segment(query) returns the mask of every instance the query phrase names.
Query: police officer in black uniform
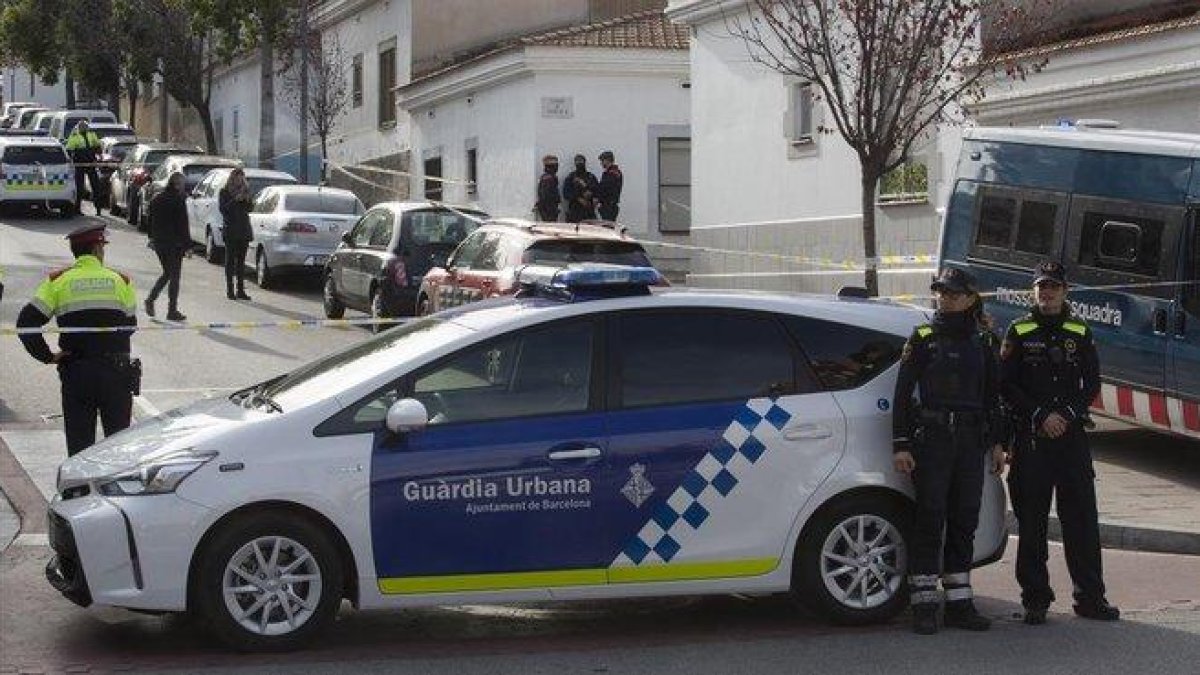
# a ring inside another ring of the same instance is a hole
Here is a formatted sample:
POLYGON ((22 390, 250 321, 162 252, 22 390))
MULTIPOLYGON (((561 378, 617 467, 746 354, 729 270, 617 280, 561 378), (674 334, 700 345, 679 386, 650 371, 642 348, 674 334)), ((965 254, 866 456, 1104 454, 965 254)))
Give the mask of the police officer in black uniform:
POLYGON ((586 169, 586 158, 580 154, 574 156, 575 171, 567 175, 563 182, 562 191, 563 198, 566 203, 566 222, 575 223, 596 218, 595 205, 595 196, 598 186, 598 182, 594 174, 586 169))
POLYGON ((999 400, 999 376, 994 337, 989 337, 972 308, 976 295, 973 278, 962 269, 948 268, 930 285, 938 304, 932 323, 917 327, 904 348, 896 389, 893 422, 895 468, 913 477, 917 500, 915 525, 909 563, 914 632, 930 635, 938 631, 936 612, 940 599, 937 587, 939 570, 946 601, 944 621, 947 626, 976 631, 988 630, 991 622, 975 609, 969 574, 973 561, 974 535, 978 522, 986 461, 997 474, 1005 466, 998 421, 994 416, 999 400), (913 392, 919 386, 920 404, 913 403, 913 392))
POLYGON ((540 178, 537 189, 537 200, 535 204, 535 209, 540 220, 546 222, 556 222, 559 217, 559 206, 561 199, 557 174, 559 166, 559 159, 554 155, 545 155, 543 159, 543 173, 540 178))
POLYGON ((597 189, 597 210, 600 218, 606 221, 616 221, 619 211, 619 204, 623 187, 623 175, 619 167, 615 162, 615 157, 612 151, 607 150, 598 155, 603 169, 597 189))
POLYGON ((1037 267, 1033 291, 1035 306, 1032 312, 1014 321, 1007 331, 1001 350, 1002 391, 1013 411, 1016 440, 1009 479, 1011 497, 1020 532, 1016 576, 1021 586, 1026 624, 1041 625, 1054 598, 1047 571, 1047 521, 1052 495, 1056 495, 1067 565, 1074 584, 1075 614, 1089 619, 1118 620, 1120 611, 1105 600, 1093 466, 1085 431, 1088 409, 1100 390, 1099 364, 1090 329, 1085 322, 1073 316, 1066 302, 1066 274, 1060 263, 1048 260, 1037 267))
POLYGON ((60 377, 64 424, 69 456, 94 444, 97 414, 101 420, 106 437, 128 427, 131 419, 132 399, 140 380, 140 363, 130 357, 130 340, 136 321, 136 298, 131 282, 127 276, 104 266, 105 225, 85 226, 67 235, 76 261, 73 266, 51 273, 39 286, 32 301, 20 311, 17 321, 17 328, 39 328, 55 317, 60 327, 128 328, 109 332, 62 333, 59 339, 60 352, 52 352, 41 333, 21 334, 20 338, 26 350, 37 360, 57 366, 60 377))

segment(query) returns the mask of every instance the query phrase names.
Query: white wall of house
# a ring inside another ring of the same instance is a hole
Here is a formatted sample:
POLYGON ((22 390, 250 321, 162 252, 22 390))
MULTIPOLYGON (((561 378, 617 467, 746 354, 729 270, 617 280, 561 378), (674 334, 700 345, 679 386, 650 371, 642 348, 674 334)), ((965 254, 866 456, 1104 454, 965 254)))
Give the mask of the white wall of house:
POLYGON ((1048 60, 1044 69, 1022 81, 1000 81, 991 86, 987 98, 973 110, 980 124, 1025 126, 1056 123, 1060 119, 1102 118, 1117 120, 1125 127, 1200 134, 1200 24, 1113 41, 1097 41, 1090 45, 1046 54, 1048 60))
POLYGON ((0 71, 0 86, 3 92, 3 101, 7 102, 20 101, 34 101, 46 107, 53 108, 65 108, 66 92, 62 74, 55 84, 47 84, 42 79, 31 74, 29 70, 20 66, 5 66, 0 71))
POLYGON ((412 49, 412 0, 379 0, 372 2, 357 0, 338 0, 326 4, 314 20, 324 34, 336 34, 346 59, 347 85, 351 84, 351 66, 355 55, 361 55, 363 72, 362 101, 358 106, 351 103, 331 134, 329 150, 331 161, 343 164, 355 164, 365 160, 397 154, 409 149, 410 126, 407 114, 397 110, 395 123, 381 125, 379 120, 380 82, 380 50, 393 42, 396 49, 396 85, 407 83, 411 75, 412 49))
MULTIPOLYGON (((639 234, 651 232, 656 224, 657 185, 650 182, 658 159, 650 152, 652 134, 687 126, 689 115, 689 90, 682 86, 687 78, 687 55, 656 50, 624 50, 538 47, 497 55, 480 64, 465 67, 407 93, 412 119, 414 169, 420 169, 424 159, 441 154, 444 177, 466 180, 467 147, 478 147, 478 194, 472 199, 462 183, 448 183, 444 197, 449 202, 472 203, 497 216, 530 217, 543 154, 555 154, 561 159, 560 179, 573 169, 572 158, 577 152, 587 157, 589 170, 600 176, 599 153, 611 149, 624 175, 620 221, 639 234), (543 100, 557 104, 556 111, 543 110, 543 100)), ((414 179, 413 195, 423 194, 423 181, 414 179)))
MULTIPOLYGON (((794 145, 789 135, 791 120, 789 89, 796 82, 752 62, 743 42, 730 34, 726 18, 746 5, 712 0, 671 1, 667 14, 694 27, 691 46, 693 245, 725 251, 697 253, 692 259, 691 285, 827 292, 846 284, 862 284, 862 272, 844 270, 845 266, 861 268, 863 257, 859 164, 848 145, 835 133, 816 134, 810 144, 794 145)), ((885 257, 935 254, 940 205, 944 202, 957 147, 943 149, 937 139, 913 151, 930 169, 930 196, 926 201, 877 208, 877 253, 885 257)), ((881 275, 881 293, 903 293, 928 288, 928 264, 883 264, 899 268, 881 275)), ((833 121, 818 102, 813 113, 817 125, 833 126, 833 121)))

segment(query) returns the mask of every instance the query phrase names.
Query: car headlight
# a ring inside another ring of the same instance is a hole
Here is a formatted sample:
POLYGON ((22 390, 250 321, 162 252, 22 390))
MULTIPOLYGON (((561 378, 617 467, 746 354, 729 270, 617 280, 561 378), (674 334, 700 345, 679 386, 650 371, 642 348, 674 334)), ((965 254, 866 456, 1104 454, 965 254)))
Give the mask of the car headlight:
POLYGON ((97 483, 98 492, 106 496, 134 496, 173 493, 182 481, 210 460, 217 456, 217 452, 198 453, 188 450, 147 461, 129 470, 106 478, 97 483))

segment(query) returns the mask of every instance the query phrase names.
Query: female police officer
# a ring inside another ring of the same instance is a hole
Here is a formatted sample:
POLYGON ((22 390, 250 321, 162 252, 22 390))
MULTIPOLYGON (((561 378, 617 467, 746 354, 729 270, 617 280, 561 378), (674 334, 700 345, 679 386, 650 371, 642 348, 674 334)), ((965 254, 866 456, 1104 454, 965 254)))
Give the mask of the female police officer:
POLYGON ((916 490, 917 510, 910 560, 910 583, 914 631, 920 634, 937 633, 936 610, 940 599, 937 587, 939 568, 946 597, 945 625, 975 631, 988 630, 991 622, 975 610, 969 576, 973 555, 973 541, 981 502, 986 448, 992 447, 992 470, 999 473, 1004 463, 999 421, 994 417, 999 408, 999 378, 993 338, 978 322, 978 313, 971 310, 976 296, 973 278, 963 270, 948 267, 931 286, 938 306, 933 322, 917 327, 905 346, 896 387, 893 426, 896 470, 912 475, 916 490), (914 388, 920 387, 920 405, 913 404, 914 388))

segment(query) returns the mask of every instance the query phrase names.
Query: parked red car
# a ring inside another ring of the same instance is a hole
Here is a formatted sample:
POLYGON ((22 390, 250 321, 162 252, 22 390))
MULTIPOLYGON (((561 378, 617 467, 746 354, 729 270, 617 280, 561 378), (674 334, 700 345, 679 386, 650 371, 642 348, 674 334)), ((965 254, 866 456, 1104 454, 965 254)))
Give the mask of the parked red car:
POLYGON ((465 239, 448 259, 445 266, 432 268, 424 277, 418 294, 417 313, 423 315, 482 299, 516 293, 516 269, 529 264, 550 265, 589 262, 651 267, 651 262, 642 245, 622 232, 603 225, 583 224, 578 225, 539 223, 517 219, 499 219, 486 222, 465 239))

